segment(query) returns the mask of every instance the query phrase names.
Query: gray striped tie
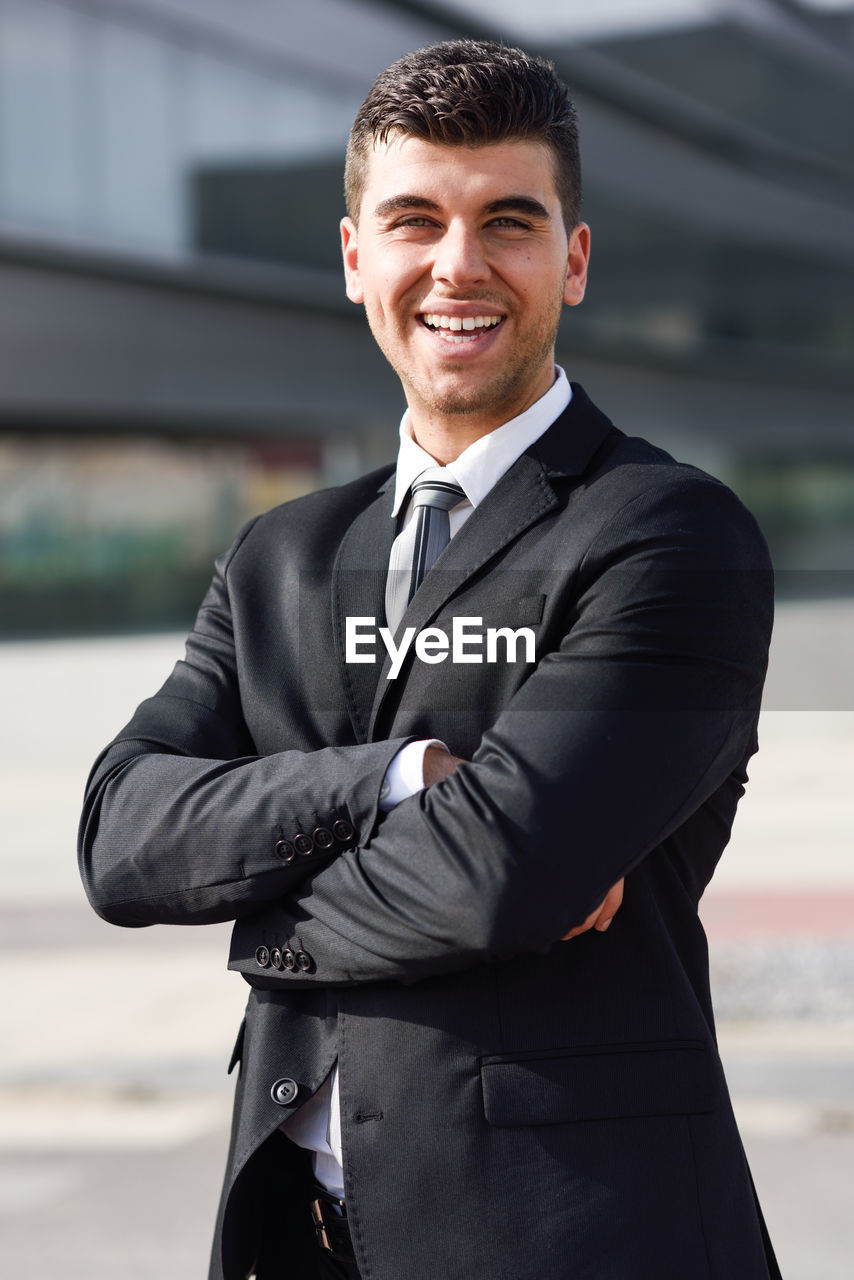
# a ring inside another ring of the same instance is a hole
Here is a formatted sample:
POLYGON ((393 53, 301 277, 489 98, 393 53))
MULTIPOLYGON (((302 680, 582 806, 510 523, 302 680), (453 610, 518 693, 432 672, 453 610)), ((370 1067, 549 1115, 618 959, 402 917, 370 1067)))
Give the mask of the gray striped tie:
POLYGON ((412 486, 413 516, 406 528, 398 536, 392 546, 386 589, 386 616, 388 628, 395 633, 410 601, 450 539, 449 511, 465 499, 465 493, 445 468, 435 467, 420 474, 412 486))

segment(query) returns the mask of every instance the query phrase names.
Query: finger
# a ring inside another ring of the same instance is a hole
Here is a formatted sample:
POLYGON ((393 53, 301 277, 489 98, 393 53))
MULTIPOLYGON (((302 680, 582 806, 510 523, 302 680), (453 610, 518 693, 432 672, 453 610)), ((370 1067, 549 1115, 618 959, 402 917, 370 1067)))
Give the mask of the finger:
POLYGON ((586 932, 592 928, 604 906, 604 902, 589 915, 581 925, 575 927, 566 934, 562 936, 561 940, 568 940, 586 932))
POLYGON ((605 932, 619 909, 623 899, 624 880, 621 878, 609 891, 602 903, 589 915, 581 925, 575 927, 562 937, 563 941, 569 940, 590 930, 595 929, 600 932, 605 932))
POLYGON ((620 907, 623 899, 624 881, 622 877, 609 891, 599 911, 593 927, 596 931, 603 932, 607 930, 620 907))

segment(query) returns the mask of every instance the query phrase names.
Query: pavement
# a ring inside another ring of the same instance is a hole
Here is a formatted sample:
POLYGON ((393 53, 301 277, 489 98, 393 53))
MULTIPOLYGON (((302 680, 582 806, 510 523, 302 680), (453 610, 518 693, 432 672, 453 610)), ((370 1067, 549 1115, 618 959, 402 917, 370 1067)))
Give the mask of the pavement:
MULTIPOLYGON (((75 829, 85 775, 94 755, 166 676, 183 645, 178 636, 0 645, 0 833, 0 983, 5 1031, 0 1066, 0 1273, 33 1280, 204 1278, 225 1148, 232 1087, 225 1070, 246 992, 240 977, 225 971, 228 926, 118 930, 101 922, 85 904, 74 859, 75 829)), ((786 1280, 841 1280, 851 1274, 854 1239, 854 808, 851 797, 854 774, 854 601, 781 605, 762 720, 760 749, 732 841, 703 903, 722 1052, 742 1134, 786 1280)))

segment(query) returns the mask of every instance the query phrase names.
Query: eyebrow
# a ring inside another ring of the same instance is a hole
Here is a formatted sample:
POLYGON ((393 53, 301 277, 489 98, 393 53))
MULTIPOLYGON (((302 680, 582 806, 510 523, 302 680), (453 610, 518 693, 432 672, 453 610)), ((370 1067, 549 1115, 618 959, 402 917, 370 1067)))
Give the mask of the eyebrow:
MULTIPOLYGON (((497 199, 484 206, 484 212, 492 215, 511 212, 515 212, 550 222, 550 214, 543 204, 534 198, 519 194, 514 194, 497 199)), ((374 210, 374 217, 381 219, 402 211, 414 209, 421 209, 439 213, 442 209, 438 203, 425 197, 414 194, 402 194, 381 201, 374 210)))
POLYGON ((402 194, 381 201, 374 210, 374 217, 383 218, 397 212, 409 209, 425 209, 435 212, 439 211, 441 207, 437 203, 424 197, 413 194, 402 194))
POLYGON ((485 213, 496 214, 510 212, 519 212, 538 219, 550 221, 550 214, 542 203, 531 197, 519 194, 503 197, 488 204, 485 208, 485 213))

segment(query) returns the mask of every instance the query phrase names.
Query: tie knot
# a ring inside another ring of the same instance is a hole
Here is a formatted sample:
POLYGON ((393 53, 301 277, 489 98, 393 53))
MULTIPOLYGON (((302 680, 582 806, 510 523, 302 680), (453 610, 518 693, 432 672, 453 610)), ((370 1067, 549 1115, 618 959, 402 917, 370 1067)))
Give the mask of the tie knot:
POLYGON ((437 467, 428 470, 420 474, 412 485, 412 499, 415 507, 428 506, 448 511, 466 498, 464 491, 445 468, 437 467))

